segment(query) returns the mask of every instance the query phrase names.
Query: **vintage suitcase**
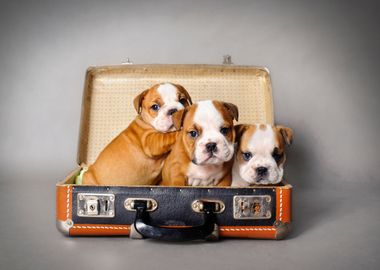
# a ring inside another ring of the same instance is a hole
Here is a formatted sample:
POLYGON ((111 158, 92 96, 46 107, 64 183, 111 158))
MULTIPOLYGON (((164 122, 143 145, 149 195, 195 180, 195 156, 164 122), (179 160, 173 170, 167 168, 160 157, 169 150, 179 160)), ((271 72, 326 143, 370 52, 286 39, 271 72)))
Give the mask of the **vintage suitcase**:
POLYGON ((167 81, 183 85, 190 93, 194 101, 205 99, 215 99, 227 101, 238 105, 240 113, 239 123, 273 123, 273 108, 270 78, 268 69, 249 66, 221 65, 120 65, 122 66, 92 67, 87 70, 83 100, 79 144, 77 161, 79 166, 61 182, 56 185, 56 218, 58 231, 70 236, 93 235, 128 235, 133 238, 150 238, 168 240, 216 239, 220 237, 234 237, 272 239, 282 239, 287 236, 290 230, 291 214, 291 185, 284 182, 276 186, 253 186, 248 188, 214 187, 171 187, 149 186, 88 186, 75 184, 75 179, 86 164, 91 164, 105 145, 127 127, 136 115, 132 102, 134 97, 143 90, 154 84, 167 81))

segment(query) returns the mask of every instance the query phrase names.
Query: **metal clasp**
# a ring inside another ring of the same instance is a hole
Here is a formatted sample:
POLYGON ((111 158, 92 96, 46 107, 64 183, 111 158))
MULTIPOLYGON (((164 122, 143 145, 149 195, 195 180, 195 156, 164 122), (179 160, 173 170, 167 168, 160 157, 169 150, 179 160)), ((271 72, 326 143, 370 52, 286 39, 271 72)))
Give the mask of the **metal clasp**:
POLYGON ((153 199, 149 198, 127 198, 124 202, 124 207, 129 211, 136 211, 135 206, 135 201, 142 201, 146 202, 146 207, 147 207, 146 211, 150 211, 148 212, 154 211, 157 209, 158 205, 157 201, 153 199))
POLYGON ((77 198, 77 215, 81 217, 94 217, 111 218, 115 216, 115 207, 114 203, 115 199, 115 194, 100 194, 78 193, 77 198))
POLYGON ((237 195, 239 196, 234 196, 233 201, 233 205, 234 219, 270 219, 272 215, 271 210, 271 202, 272 200, 270 195, 237 195))
POLYGON ((199 213, 203 213, 204 207, 204 203, 213 203, 214 205, 214 209, 213 213, 222 213, 225 209, 225 205, 222 201, 218 200, 203 199, 199 199, 192 202, 191 206, 193 211, 199 213))

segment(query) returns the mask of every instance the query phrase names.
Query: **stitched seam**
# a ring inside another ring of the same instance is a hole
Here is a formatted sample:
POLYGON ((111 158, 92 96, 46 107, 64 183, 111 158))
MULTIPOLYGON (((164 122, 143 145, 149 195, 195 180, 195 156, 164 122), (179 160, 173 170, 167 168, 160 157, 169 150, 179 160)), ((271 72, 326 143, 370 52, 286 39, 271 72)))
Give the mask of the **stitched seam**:
POLYGON ((127 227, 111 226, 84 226, 74 225, 73 228, 82 229, 102 229, 119 230, 128 230, 131 228, 127 227))
POLYGON ((221 231, 274 231, 277 229, 273 228, 220 228, 221 231))
POLYGON ((280 189, 280 207, 279 216, 279 220, 282 221, 283 207, 283 191, 284 190, 280 189))
POLYGON ((70 187, 68 184, 67 189, 67 193, 66 204, 67 202, 66 209, 66 218, 69 219, 70 213, 70 206, 69 208, 70 202, 70 187))
MULTIPOLYGON (((108 226, 86 226, 74 225, 73 228, 82 229, 106 229, 125 230, 129 230, 130 228, 131 227, 126 227, 108 226)), ((277 229, 271 228, 220 228, 221 231, 274 231, 277 229)))

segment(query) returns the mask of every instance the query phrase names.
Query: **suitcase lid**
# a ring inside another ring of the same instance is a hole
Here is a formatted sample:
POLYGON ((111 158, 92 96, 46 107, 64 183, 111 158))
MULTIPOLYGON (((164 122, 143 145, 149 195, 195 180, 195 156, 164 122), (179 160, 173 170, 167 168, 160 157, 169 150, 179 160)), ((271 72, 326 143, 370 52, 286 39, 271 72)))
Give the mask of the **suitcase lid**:
POLYGON ((222 100, 236 104, 239 109, 239 123, 264 123, 273 124, 274 118, 271 85, 269 72, 266 68, 249 66, 221 65, 154 65, 131 65, 96 67, 90 67, 87 71, 82 103, 82 109, 79 144, 77 160, 78 164, 90 164, 94 162, 102 149, 115 137, 128 126, 131 121, 135 118, 136 114, 133 104, 133 100, 139 93, 157 83, 164 82, 173 82, 184 86, 190 94, 194 102, 206 99, 222 100))

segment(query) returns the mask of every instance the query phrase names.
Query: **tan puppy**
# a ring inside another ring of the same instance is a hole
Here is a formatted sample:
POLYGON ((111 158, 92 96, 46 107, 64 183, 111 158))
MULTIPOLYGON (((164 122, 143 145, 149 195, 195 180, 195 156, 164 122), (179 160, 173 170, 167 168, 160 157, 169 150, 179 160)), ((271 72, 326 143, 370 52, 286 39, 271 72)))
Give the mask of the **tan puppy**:
POLYGON ((183 127, 175 144, 164 165, 161 185, 188 186, 203 186, 220 185, 229 186, 231 183, 231 175, 232 159, 234 152, 234 148, 235 132, 233 126, 233 119, 238 120, 238 109, 235 105, 218 101, 206 100, 208 101, 201 101, 173 115, 174 124, 178 128, 183 127))
POLYGON ((289 128, 284 126, 262 125, 237 125, 235 128, 237 135, 237 148, 234 159, 234 163, 232 173, 232 186, 244 186, 266 184, 276 184, 281 182, 283 174, 283 166, 286 160, 285 149, 285 144, 290 145, 293 139, 293 131, 289 128))
POLYGON ((172 117, 173 113, 192 104, 191 98, 188 93, 182 86, 168 83, 154 85, 149 89, 144 91, 134 99, 134 107, 139 114, 133 122, 110 143, 106 147, 100 154, 96 161, 83 176, 83 184, 100 185, 148 185, 157 184, 160 180, 163 163, 165 159, 176 139, 178 133, 175 129, 172 117))

